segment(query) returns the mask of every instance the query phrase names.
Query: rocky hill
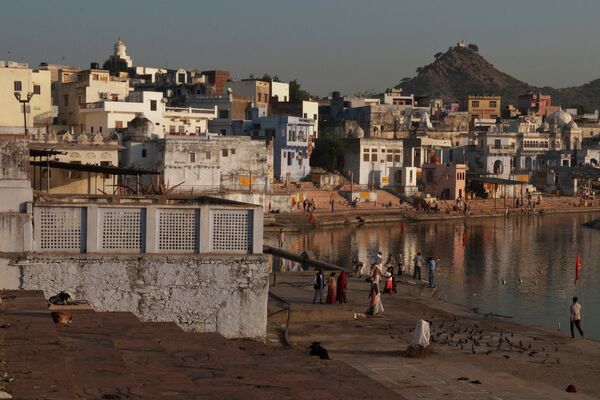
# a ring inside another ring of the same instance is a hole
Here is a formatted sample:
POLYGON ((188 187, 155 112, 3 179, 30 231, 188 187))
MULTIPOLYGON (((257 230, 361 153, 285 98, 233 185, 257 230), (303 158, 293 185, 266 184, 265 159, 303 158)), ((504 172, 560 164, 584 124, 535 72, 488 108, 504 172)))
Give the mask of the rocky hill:
POLYGON ((509 75, 497 69, 478 53, 476 46, 468 47, 455 46, 444 53, 438 53, 433 63, 417 69, 417 76, 410 78, 404 78, 396 87, 402 88, 404 93, 411 93, 444 99, 446 101, 456 100, 468 95, 485 94, 496 94, 502 96, 503 105, 511 103, 516 105, 518 96, 529 90, 552 95, 552 103, 566 107, 576 107, 581 106, 587 111, 600 108, 600 78, 580 86, 558 89, 547 87, 543 88, 532 86, 509 75))

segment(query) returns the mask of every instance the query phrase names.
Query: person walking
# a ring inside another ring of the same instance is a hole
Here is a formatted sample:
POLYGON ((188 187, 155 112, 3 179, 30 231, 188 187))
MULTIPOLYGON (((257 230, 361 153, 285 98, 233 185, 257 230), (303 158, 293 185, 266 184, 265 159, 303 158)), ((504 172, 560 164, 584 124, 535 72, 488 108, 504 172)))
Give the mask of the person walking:
POLYGON ((578 298, 573 296, 573 302, 570 308, 570 325, 571 337, 575 339, 574 327, 576 327, 582 337, 584 337, 583 331, 581 327, 581 306, 578 302, 578 298))
POLYGON ((414 280, 422 280, 421 273, 421 268, 424 264, 424 260, 419 251, 416 256, 413 259, 414 266, 413 277, 414 280))
POLYGON ((324 278, 323 274, 321 270, 319 270, 315 276, 313 283, 315 292, 314 294, 313 303, 314 305, 316 302, 317 297, 319 297, 319 304, 322 304, 323 293, 324 283, 324 278))
POLYGON ((335 272, 331 272, 328 278, 328 284, 327 282, 328 290, 326 301, 327 304, 336 304, 337 296, 337 284, 335 276, 335 272))
POLYGON ((285 242, 285 234, 283 230, 283 228, 282 227, 279 231, 278 236, 278 240, 279 248, 282 248, 285 242))
POLYGON ((436 267, 436 263, 433 257, 429 257, 427 263, 428 275, 429 285, 430 289, 435 287, 434 280, 434 275, 436 267))
POLYGON ((337 299, 338 303, 342 304, 343 303, 347 303, 347 298, 346 294, 347 286, 347 274, 344 270, 343 272, 341 272, 338 278, 337 285, 337 299))
POLYGON ((329 202, 331 207, 331 212, 333 213, 334 211, 335 201, 333 197, 331 197, 329 202))

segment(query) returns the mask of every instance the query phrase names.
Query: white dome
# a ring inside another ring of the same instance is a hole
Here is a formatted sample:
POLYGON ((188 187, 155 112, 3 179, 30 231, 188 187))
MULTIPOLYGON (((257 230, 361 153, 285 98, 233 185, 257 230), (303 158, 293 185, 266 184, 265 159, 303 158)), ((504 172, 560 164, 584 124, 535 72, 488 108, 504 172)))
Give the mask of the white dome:
POLYGON ((541 128, 543 132, 544 130, 544 132, 549 130, 550 126, 547 121, 546 123, 546 121, 542 123, 541 128))
POLYGON ((577 129, 578 129, 578 126, 575 121, 572 121, 567 124, 567 128, 572 129, 570 130, 577 129))
POLYGON ((363 129, 359 126, 357 126, 356 129, 352 130, 351 131, 350 133, 352 138, 364 138, 365 134, 363 129))
POLYGON ((550 125, 555 125, 559 128, 563 128, 564 127, 571 122, 572 122, 572 116, 568 113, 564 111, 560 108, 559 110, 549 115, 547 121, 550 125))

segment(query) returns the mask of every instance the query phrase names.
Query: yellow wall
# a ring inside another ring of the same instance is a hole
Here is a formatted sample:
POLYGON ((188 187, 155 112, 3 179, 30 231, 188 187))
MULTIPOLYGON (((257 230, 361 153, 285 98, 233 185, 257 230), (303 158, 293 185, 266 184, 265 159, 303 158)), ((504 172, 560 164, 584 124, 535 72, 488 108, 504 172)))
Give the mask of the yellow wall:
POLYGON ((34 127, 33 121, 36 116, 40 116, 49 115, 52 109, 51 90, 51 75, 50 71, 44 70, 33 70, 25 68, 8 68, 0 67, 0 127, 23 127, 23 116, 21 105, 16 99, 14 95, 14 81, 21 81, 21 95, 24 100, 29 92, 34 92, 34 85, 40 85, 40 94, 35 94, 32 98, 29 104, 28 121, 27 120, 28 127, 34 127))

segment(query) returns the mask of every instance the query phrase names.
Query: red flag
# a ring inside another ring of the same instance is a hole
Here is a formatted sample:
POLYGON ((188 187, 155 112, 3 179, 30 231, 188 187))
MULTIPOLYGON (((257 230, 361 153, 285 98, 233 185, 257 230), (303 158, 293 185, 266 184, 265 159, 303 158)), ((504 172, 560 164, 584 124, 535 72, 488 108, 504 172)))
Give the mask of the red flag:
POLYGON ((576 264, 575 281, 575 285, 579 279, 580 275, 580 271, 581 267, 580 257, 579 253, 577 253, 576 264))

